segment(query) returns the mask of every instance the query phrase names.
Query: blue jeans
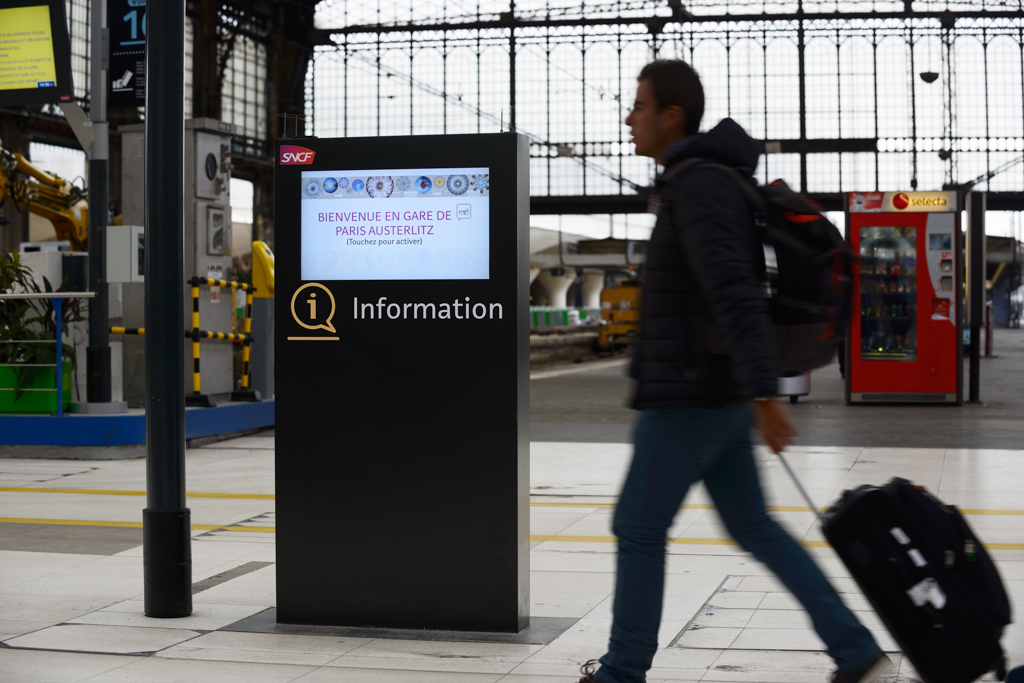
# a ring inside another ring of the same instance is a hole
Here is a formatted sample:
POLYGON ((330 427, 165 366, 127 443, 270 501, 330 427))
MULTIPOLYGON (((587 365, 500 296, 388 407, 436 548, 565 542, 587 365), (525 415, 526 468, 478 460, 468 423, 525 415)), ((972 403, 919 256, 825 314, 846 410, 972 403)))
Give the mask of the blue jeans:
POLYGON ((657 649, 657 639, 662 610, 667 532, 691 485, 702 478, 728 530, 741 546, 775 573, 807 610, 817 631, 840 670, 855 671, 867 666, 881 653, 869 631, 852 614, 806 551, 767 514, 752 452, 751 436, 752 412, 748 403, 713 409, 678 408, 642 411, 635 429, 635 453, 614 517, 613 529, 618 538, 618 564, 609 652, 602 657, 595 679, 601 683, 643 683, 657 649))

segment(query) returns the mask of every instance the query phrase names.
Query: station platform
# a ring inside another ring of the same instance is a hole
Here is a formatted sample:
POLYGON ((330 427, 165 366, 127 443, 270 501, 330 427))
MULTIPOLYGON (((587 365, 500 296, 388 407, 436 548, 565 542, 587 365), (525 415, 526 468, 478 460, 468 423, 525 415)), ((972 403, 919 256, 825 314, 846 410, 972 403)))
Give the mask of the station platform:
MULTIPOLYGON (((98 460, 140 458, 145 456, 146 410, 134 409, 122 414, 0 415, 0 458, 41 458, 98 460)), ((215 440, 217 436, 249 432, 274 426, 275 402, 271 399, 258 402, 228 402, 209 408, 185 408, 186 441, 215 440)))
MULTIPOLYGON (((270 430, 193 449, 187 452, 187 478, 193 525, 194 616, 161 621, 143 616, 142 529, 146 464, 141 461, 0 460, 0 681, 278 681, 378 683, 576 683, 580 664, 603 654, 609 636, 616 547, 610 524, 631 452, 623 361, 618 359, 532 371, 531 518, 531 614, 556 628, 523 640, 402 632, 282 631, 266 626, 275 604, 274 431, 270 430)), ((1024 612, 1024 436, 1020 426, 1024 392, 1008 390, 1024 376, 1024 331, 998 330, 995 358, 983 359, 982 406, 844 406, 835 366, 814 373, 811 394, 792 407, 802 437, 787 453, 814 498, 826 505, 848 488, 900 476, 914 480, 963 511, 997 563, 1018 616, 1024 612)), ((773 576, 729 539, 703 487, 697 486, 688 497, 669 534, 664 619, 650 681, 742 683, 825 683, 833 666, 803 612, 773 576)), ((912 683, 919 680, 823 537, 817 523, 776 457, 759 447, 756 460, 772 513, 809 551, 893 661, 884 683, 912 683)), ((1024 625, 1009 626, 1002 640, 1012 666, 1024 664, 1024 625)), ((455 483, 447 493, 455 500, 463 493, 455 483)), ((404 531, 398 527, 392 541, 401 547, 404 531)))

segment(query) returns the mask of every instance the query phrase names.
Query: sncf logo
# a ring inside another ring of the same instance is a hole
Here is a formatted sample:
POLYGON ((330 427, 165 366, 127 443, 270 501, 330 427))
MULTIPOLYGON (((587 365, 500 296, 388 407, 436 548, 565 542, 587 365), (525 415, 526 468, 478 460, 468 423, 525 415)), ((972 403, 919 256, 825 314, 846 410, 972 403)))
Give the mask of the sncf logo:
POLYGON ((315 155, 314 151, 304 147, 289 145, 282 145, 280 149, 281 153, 279 163, 282 165, 293 165, 298 164, 307 165, 313 162, 315 155))

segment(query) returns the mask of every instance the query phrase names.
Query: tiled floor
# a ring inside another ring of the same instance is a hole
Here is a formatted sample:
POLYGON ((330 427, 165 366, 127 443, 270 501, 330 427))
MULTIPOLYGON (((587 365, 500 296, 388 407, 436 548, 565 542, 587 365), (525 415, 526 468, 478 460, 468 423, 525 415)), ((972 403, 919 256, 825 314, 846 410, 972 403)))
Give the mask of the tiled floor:
MULTIPOLYGON (((145 466, 141 461, 96 462, 0 460, 0 525, 7 530, 29 520, 48 529, 86 529, 97 535, 95 549, 69 548, 59 535, 25 532, 16 550, 0 549, 0 682, 142 681, 424 683, 568 683, 576 681, 580 664, 603 653, 610 626, 616 548, 610 526, 617 494, 632 449, 627 444, 533 443, 531 453, 531 611, 534 616, 575 618, 576 624, 548 645, 431 642, 229 632, 218 629, 275 605, 273 439, 257 435, 188 451, 188 490, 206 495, 188 498, 197 529, 193 535, 194 581, 200 584, 193 617, 162 621, 142 616, 142 548, 102 542, 103 529, 137 529, 142 517, 145 466)), ((729 542, 704 490, 697 486, 670 531, 664 620, 650 681, 698 682, 824 683, 833 666, 798 606, 765 568, 729 542)), ((825 505, 845 488, 899 474, 913 478, 967 511, 968 519, 993 552, 1019 614, 1024 605, 1024 451, 893 448, 794 448, 790 458, 815 499, 825 505)), ((887 683, 918 680, 832 551, 821 543, 820 529, 776 458, 759 451, 760 473, 776 517, 802 542, 893 658, 887 683)), ((1024 662, 1024 628, 1013 624, 1003 640, 1012 662, 1024 662)))

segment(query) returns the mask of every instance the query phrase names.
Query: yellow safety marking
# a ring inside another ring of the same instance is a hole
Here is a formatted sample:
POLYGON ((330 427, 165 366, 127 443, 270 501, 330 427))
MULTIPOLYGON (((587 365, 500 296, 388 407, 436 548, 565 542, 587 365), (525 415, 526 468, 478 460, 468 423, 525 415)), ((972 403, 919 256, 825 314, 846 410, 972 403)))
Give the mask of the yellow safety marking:
MULTIPOLYGON (((131 522, 96 520, 79 520, 36 518, 16 518, 0 517, 0 523, 31 524, 60 525, 83 526, 125 528, 143 528, 143 522, 131 522)), ((238 531, 268 533, 276 533, 276 527, 259 527, 193 524, 189 527, 194 531, 238 531)))
MULTIPOLYGON (((112 496, 146 496, 146 491, 128 491, 108 489, 54 489, 32 488, 24 486, 0 486, 0 491, 19 493, 83 493, 89 495, 112 496)), ((274 493, 209 493, 193 492, 185 494, 190 498, 241 498, 249 500, 274 500, 274 493)))
MULTIPOLYGON (((35 518, 18 518, 0 517, 0 523, 42 524, 126 528, 143 528, 143 522, 129 522, 94 520, 78 520, 35 518)), ((585 536, 531 535, 530 542, 608 543, 614 543, 618 540, 612 536, 585 536)), ((276 527, 260 526, 233 526, 192 524, 191 529, 195 531, 223 531, 261 533, 276 533, 276 527)), ((732 539, 704 538, 677 538, 668 540, 669 544, 735 546, 739 544, 732 539)), ((989 550, 1024 550, 1024 543, 985 543, 984 547, 989 550)), ((800 540, 799 544, 805 547, 830 547, 826 541, 816 541, 800 540)))
POLYGON ((995 510, 973 509, 959 509, 961 514, 970 515, 1024 515, 1024 510, 995 510))
MULTIPOLYGON (((22 487, 0 487, 0 492, 61 493, 96 495, 145 495, 146 491, 136 490, 106 490, 22 487)), ((271 494, 224 493, 216 492, 188 492, 186 496, 196 498, 276 500, 276 496, 271 494)), ((612 509, 616 507, 617 503, 543 502, 531 502, 530 507, 587 508, 612 509)), ((1024 516, 1024 510, 1000 509, 959 509, 963 515, 991 515, 1024 516)), ((810 512, 812 508, 804 506, 766 506, 767 511, 784 512, 810 512)), ((716 508, 713 504, 682 504, 679 509, 692 510, 711 510, 716 508)), ((824 507, 818 510, 825 512, 828 508, 824 507)))
MULTIPOLYGON (((568 536, 546 535, 532 535, 530 538, 531 542, 546 542, 550 541, 576 543, 613 543, 617 541, 616 537, 606 536, 568 536)), ((732 539, 702 538, 677 538, 668 540, 668 544, 693 545, 708 545, 735 546, 739 543, 732 539)), ((1024 543, 982 543, 987 550, 1024 550, 1024 543)), ((825 540, 798 540, 799 544, 805 547, 822 548, 831 547, 825 540)))

